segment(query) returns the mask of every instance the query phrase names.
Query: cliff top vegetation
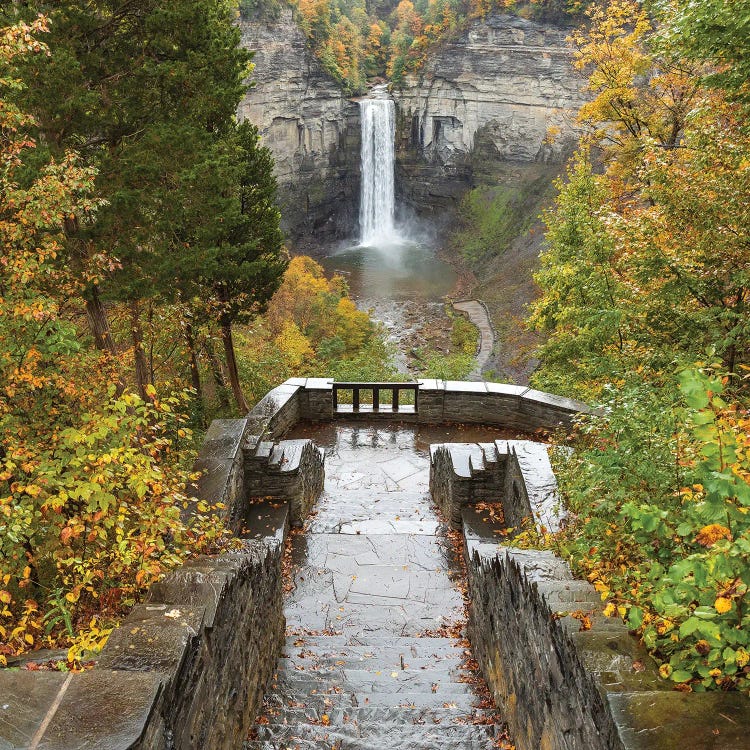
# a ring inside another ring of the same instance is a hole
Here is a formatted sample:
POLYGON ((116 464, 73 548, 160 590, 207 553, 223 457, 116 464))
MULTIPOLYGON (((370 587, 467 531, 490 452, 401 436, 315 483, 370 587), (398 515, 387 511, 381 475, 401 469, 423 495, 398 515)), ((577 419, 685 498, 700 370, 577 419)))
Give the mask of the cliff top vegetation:
POLYGON ((589 6, 586 0, 433 0, 295 0, 240 0, 240 10, 249 17, 271 19, 277 17, 283 3, 288 2, 295 10, 300 24, 312 49, 326 71, 351 94, 364 93, 368 80, 383 77, 400 86, 406 73, 420 70, 435 45, 466 28, 469 23, 492 12, 501 11, 540 21, 570 25, 589 6))

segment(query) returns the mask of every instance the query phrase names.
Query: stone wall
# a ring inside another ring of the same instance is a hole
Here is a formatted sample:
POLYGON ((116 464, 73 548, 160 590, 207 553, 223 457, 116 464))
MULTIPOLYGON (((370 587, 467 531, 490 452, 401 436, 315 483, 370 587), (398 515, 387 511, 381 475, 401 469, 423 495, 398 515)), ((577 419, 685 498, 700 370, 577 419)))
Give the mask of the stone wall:
POLYGON ((323 489, 324 479, 324 452, 309 440, 286 440, 275 443, 262 443, 257 450, 245 454, 244 471, 248 499, 259 498, 288 501, 290 505, 290 521, 293 526, 300 527, 323 489))
POLYGON ((80 674, 0 671, 0 747, 4 749, 67 750, 84 747, 141 750, 235 750, 240 747, 254 719, 273 671, 284 633, 281 578, 281 547, 247 542, 244 551, 215 558, 199 558, 171 573, 152 588, 147 603, 137 605, 110 637, 94 668, 80 674))
MULTIPOLYGON (((578 748, 589 750, 622 750, 615 723, 594 681, 584 668, 567 633, 553 617, 549 607, 533 586, 532 570, 527 576, 510 552, 482 562, 477 552, 469 568, 470 606, 470 637, 476 657, 498 704, 505 708, 512 735, 519 750, 578 748)), ((546 560, 540 555, 534 555, 534 575, 536 580, 553 579, 560 573, 541 564, 546 560)))
POLYGON ((499 547, 479 544, 469 567, 470 618, 469 633, 474 651, 497 704, 503 708, 518 750, 673 750, 743 750, 748 747, 746 731, 750 723, 750 702, 745 694, 733 693, 682 694, 674 691, 671 683, 660 678, 654 661, 618 618, 604 618, 600 596, 588 582, 574 580, 567 565, 550 552, 499 547), (582 626, 584 616, 589 627, 582 626))
POLYGON ((136 607, 113 634, 101 655, 98 667, 115 671, 163 673, 164 681, 140 746, 144 750, 168 748, 204 748, 208 750, 234 750, 240 746, 256 716, 273 673, 284 635, 283 596, 281 581, 281 547, 246 542, 247 552, 190 562, 152 587, 147 603, 136 607))
POLYGON ((457 527, 461 526, 463 509, 481 502, 498 502, 502 503, 505 526, 519 529, 530 521, 551 531, 558 530, 561 516, 555 477, 550 463, 547 444, 524 440, 498 440, 493 443, 471 444, 455 443, 431 445, 430 492, 446 518, 457 527))
MULTIPOLYGON (((448 381, 422 378, 419 382, 418 407, 417 413, 409 412, 394 413, 387 410, 375 415, 365 412, 357 414, 355 418, 377 417, 428 424, 437 424, 449 422, 495 425, 526 432, 539 429, 551 431, 570 427, 575 414, 592 412, 584 403, 521 386, 484 382, 448 381)), ((248 424, 243 445, 246 450, 253 449, 260 440, 275 439, 300 419, 318 421, 353 418, 352 411, 333 413, 333 380, 324 378, 293 378, 269 392, 248 416, 248 424)))
MULTIPOLYGON (((80 675, 0 670, 0 748, 38 748, 46 750, 68 750, 75 747, 128 748, 147 750, 227 750, 239 747, 257 709, 270 676, 284 629, 280 570, 281 552, 278 542, 245 542, 242 553, 192 560, 152 588, 148 601, 137 606, 110 638, 96 667, 80 675)), ((250 493, 276 492, 290 501, 299 521, 322 485, 322 455, 311 442, 278 440, 300 419, 332 419, 346 416, 334 414, 331 379, 292 379, 272 391, 243 419, 214 421, 194 467, 203 474, 190 490, 196 502, 224 503, 230 522, 237 527, 244 517, 250 493)), ((422 422, 463 421, 510 426, 522 425, 526 415, 532 425, 551 429, 568 423, 585 405, 525 389, 487 384, 434 381, 421 381, 420 410, 408 418, 422 422)), ((489 478, 483 490, 481 480, 474 498, 490 490, 489 478)))

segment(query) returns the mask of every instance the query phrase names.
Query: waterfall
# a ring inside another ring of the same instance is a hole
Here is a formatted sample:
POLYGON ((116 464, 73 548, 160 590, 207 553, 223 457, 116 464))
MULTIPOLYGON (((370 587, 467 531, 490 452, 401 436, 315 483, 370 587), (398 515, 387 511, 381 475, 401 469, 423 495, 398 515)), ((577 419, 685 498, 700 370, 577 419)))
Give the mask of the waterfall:
POLYGON ((378 246, 392 244, 398 240, 394 225, 394 162, 395 106, 383 88, 373 90, 374 97, 359 101, 361 120, 361 192, 360 215, 360 243, 365 246, 378 246))

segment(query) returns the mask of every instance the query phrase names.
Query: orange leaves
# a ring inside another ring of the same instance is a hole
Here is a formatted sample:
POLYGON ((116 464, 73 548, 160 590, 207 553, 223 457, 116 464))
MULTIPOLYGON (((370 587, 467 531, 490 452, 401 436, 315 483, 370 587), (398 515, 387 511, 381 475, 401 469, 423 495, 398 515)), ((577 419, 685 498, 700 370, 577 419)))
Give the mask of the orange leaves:
POLYGON ((724 597, 717 597, 714 603, 714 607, 719 614, 724 614, 730 611, 732 607, 732 603, 731 599, 724 597))
POLYGON ((701 545, 708 548, 712 546, 721 539, 727 539, 731 540, 732 536, 729 529, 719 524, 711 524, 701 528, 696 537, 696 542, 701 545))

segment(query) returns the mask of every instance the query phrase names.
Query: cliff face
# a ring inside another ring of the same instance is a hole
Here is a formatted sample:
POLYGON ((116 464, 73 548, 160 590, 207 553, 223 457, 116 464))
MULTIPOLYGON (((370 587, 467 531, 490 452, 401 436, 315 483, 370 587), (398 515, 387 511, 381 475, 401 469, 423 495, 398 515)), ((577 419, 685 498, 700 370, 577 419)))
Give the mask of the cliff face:
MULTIPOLYGON (((573 68, 571 51, 565 40, 569 30, 497 13, 475 24, 466 32, 435 50, 421 74, 408 77, 402 90, 393 92, 397 107, 396 180, 400 202, 422 213, 445 215, 468 188, 484 181, 522 191, 541 177, 554 174, 576 143, 575 115, 584 100, 582 79, 573 68)), ((360 126, 358 104, 347 99, 306 48, 305 38, 287 7, 276 22, 240 20, 244 45, 255 51, 254 85, 240 106, 240 115, 253 121, 275 156, 284 227, 295 242, 308 236, 320 241, 356 236, 358 223, 360 126)))
POLYGON ((268 22, 243 19, 239 22, 244 46, 255 51, 253 80, 255 84, 240 105, 239 115, 257 124, 264 144, 270 148, 275 158, 283 226, 294 241, 313 234, 318 238, 331 238, 347 236, 355 232, 358 208, 360 131, 358 106, 347 99, 336 82, 329 77, 307 50, 304 35, 295 22, 290 8, 284 8, 278 20, 268 22))
POLYGON ((565 40, 568 30, 504 14, 496 14, 474 24, 466 33, 446 43, 435 52, 419 75, 408 78, 403 89, 395 93, 399 113, 398 148, 398 182, 404 200, 420 210, 441 210, 451 203, 483 173, 498 171, 501 181, 518 180, 526 166, 562 163, 576 143, 575 114, 584 101, 583 80, 572 66, 572 53, 565 40), (547 137, 555 132, 554 141, 547 137))

